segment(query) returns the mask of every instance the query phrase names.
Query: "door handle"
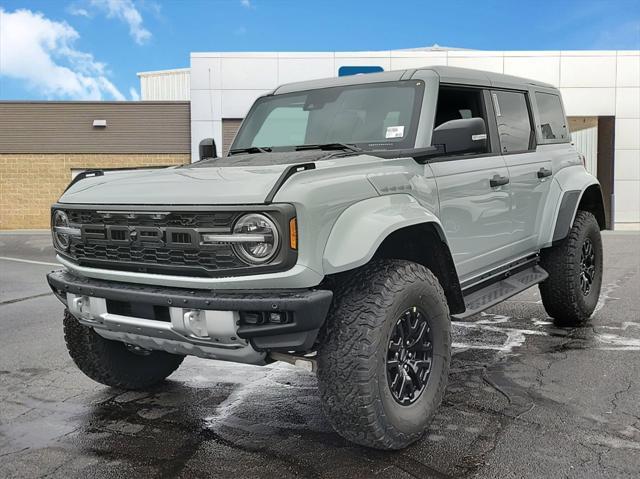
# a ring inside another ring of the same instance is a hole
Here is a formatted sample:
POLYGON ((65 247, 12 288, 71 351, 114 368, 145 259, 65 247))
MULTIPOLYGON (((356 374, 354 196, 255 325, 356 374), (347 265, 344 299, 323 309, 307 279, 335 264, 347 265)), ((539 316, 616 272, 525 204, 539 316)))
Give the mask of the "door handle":
POLYGON ((540 179, 542 179, 548 177, 552 175, 552 170, 542 167, 537 173, 537 177, 540 179))
POLYGON ((496 174, 490 180, 490 185, 492 188, 502 186, 508 184, 510 180, 507 176, 501 176, 496 174))

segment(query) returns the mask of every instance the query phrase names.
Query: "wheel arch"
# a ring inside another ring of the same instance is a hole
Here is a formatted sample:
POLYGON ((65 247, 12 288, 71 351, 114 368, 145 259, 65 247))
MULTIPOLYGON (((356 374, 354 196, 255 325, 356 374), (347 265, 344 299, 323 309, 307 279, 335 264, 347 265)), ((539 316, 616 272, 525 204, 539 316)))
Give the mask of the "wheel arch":
POLYGON ((607 220, 601 186, 598 184, 592 184, 583 191, 577 208, 573 218, 577 214, 577 210, 581 210, 591 212, 595 217, 601 230, 606 229, 607 224, 607 220))
POLYGON ((438 279, 444 291, 451 314, 458 314, 465 311, 465 305, 458 277, 450 250, 442 235, 442 231, 440 225, 433 223, 421 223, 404 227, 394 231, 383 240, 373 258, 402 259, 418 263, 429 269, 438 279))
POLYGON ((564 239, 568 234, 575 219, 578 210, 588 211, 594 215, 601 230, 606 229, 607 221, 601 189, 600 185, 596 182, 588 185, 581 189, 564 191, 561 198, 558 212, 556 218, 552 241, 555 243, 564 239))
POLYGON ((430 269, 440 282, 444 290, 452 314, 463 312, 465 308, 457 273, 451 252, 442 226, 436 215, 418 203, 411 195, 398 194, 372 198, 356 203, 343 212, 334 225, 326 245, 323 257, 324 272, 329 275, 349 271, 364 265, 374 259, 401 259, 416 262, 430 269))

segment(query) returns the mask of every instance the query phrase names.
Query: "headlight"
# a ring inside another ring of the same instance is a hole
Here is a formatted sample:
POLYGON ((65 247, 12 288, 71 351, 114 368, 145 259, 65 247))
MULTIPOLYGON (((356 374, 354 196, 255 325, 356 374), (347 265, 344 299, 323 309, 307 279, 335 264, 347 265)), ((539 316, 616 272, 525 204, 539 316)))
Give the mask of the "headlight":
POLYGON ((273 221, 267 216, 260 214, 247 214, 239 219, 234 226, 233 231, 233 236, 237 235, 246 239, 240 242, 234 242, 233 248, 237 255, 245 262, 253 265, 266 263, 275 256, 280 245, 280 239, 277 227, 273 221))
POLYGON ((70 235, 61 231, 69 231, 69 220, 67 214, 61 210, 56 210, 53 215, 52 226, 53 230, 52 232, 54 245, 57 249, 65 251, 69 248, 70 242, 70 235))

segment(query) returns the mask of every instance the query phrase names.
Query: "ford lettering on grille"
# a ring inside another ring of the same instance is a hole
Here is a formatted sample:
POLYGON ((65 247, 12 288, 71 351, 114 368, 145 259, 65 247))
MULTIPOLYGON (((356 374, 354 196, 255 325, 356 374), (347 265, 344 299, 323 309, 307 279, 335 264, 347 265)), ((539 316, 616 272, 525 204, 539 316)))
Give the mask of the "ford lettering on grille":
POLYGON ((185 246, 197 247, 199 243, 199 234, 196 229, 188 228, 181 228, 142 226, 104 225, 82 225, 81 229, 82 241, 86 244, 136 245, 139 246, 145 244, 152 246, 186 247, 185 246))

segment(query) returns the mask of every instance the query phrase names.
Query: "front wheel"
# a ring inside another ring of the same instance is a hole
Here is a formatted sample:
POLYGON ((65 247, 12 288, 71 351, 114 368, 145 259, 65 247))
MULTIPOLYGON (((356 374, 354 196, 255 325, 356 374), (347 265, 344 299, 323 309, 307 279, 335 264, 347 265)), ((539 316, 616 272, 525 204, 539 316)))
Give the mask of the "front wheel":
POLYGON ((318 374, 320 394, 325 415, 336 431, 345 438, 360 445, 381 449, 399 449, 407 446, 422 436, 441 401, 446 387, 450 360, 450 316, 444 293, 436 277, 426 267, 406 261, 384 260, 370 263, 339 283, 318 353, 318 374))
POLYGON ((121 342, 108 340, 97 334, 94 330, 79 323, 66 309, 63 322, 65 340, 70 356, 81 371, 90 378, 105 385, 118 388, 135 390, 149 387, 162 381, 176 370, 183 361, 184 356, 176 355, 161 351, 149 351, 141 353, 121 342))
POLYGON ((539 285, 542 301, 546 311, 554 319, 554 323, 559 326, 575 326, 583 324, 593 314, 598 302, 602 281, 603 265, 602 267, 603 253, 602 242, 599 226, 595 217, 590 212, 579 210, 568 236, 557 245, 541 251, 541 265, 549 274, 549 278, 539 285))

